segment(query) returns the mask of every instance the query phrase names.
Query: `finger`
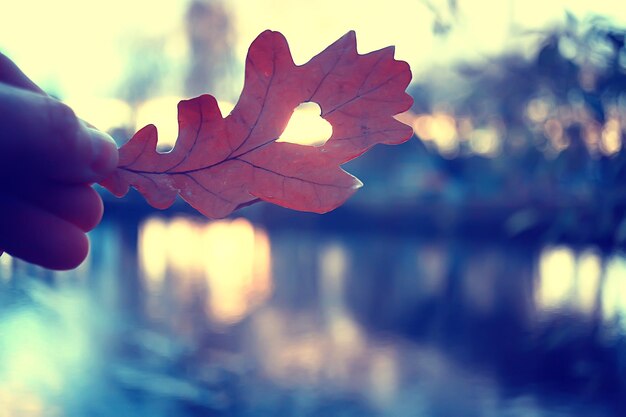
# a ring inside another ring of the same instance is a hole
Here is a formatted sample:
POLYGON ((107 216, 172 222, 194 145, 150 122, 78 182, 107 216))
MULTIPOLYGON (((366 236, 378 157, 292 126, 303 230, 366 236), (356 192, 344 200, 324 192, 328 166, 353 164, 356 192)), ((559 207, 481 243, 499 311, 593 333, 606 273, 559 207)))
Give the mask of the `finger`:
POLYGON ((107 177, 117 165, 118 152, 114 142, 109 136, 96 130, 83 127, 71 109, 57 100, 28 91, 0 84, 0 174, 9 174, 14 171, 42 174, 52 179, 75 182, 97 182, 107 177))
POLYGON ((43 183, 39 182, 33 183, 17 182, 7 187, 7 191, 25 201, 75 225, 85 232, 92 230, 101 220, 103 213, 103 203, 99 194, 91 186, 84 184, 43 183))
POLYGON ((55 216, 44 210, 35 207, 4 193, 0 198, 0 241, 0 246, 10 255, 47 268, 58 270, 65 270, 77 267, 87 256, 89 245, 86 235, 78 227, 55 216))
POLYGON ((103 203, 99 194, 91 187, 87 185, 60 185, 50 189, 48 193, 39 193, 31 196, 30 201, 47 211, 79 227, 82 231, 87 232, 95 228, 99 223, 102 218, 103 212, 103 203))
POLYGON ((46 95, 47 94, 31 80, 7 57, 0 52, 0 82, 31 91, 40 94, 46 95))

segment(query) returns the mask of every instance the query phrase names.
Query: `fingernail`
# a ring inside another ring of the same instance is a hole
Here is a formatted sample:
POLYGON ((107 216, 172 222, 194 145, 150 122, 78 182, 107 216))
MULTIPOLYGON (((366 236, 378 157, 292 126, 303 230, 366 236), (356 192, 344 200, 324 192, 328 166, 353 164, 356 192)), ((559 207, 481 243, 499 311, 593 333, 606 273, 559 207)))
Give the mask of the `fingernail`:
POLYGON ((114 170, 117 166, 118 160, 118 149, 112 137, 105 133, 95 129, 90 128, 86 128, 91 140, 92 148, 92 157, 91 168, 97 175, 107 174, 114 170))

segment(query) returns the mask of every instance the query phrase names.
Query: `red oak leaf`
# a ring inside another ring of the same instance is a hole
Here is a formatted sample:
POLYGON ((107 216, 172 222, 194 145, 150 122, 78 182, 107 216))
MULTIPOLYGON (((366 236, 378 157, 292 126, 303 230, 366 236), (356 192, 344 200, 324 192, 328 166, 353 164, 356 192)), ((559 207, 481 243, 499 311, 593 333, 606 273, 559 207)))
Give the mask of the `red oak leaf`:
POLYGON ((377 143, 398 144, 409 139, 412 129, 392 117, 408 109, 413 100, 404 92, 412 77, 408 64, 393 59, 394 48, 390 47, 363 55, 357 54, 355 32, 349 32, 307 63, 298 67, 293 62, 286 39, 279 32, 265 31, 250 46, 246 62, 244 87, 240 99, 231 113, 223 119, 215 98, 207 94, 178 104, 179 135, 174 148, 168 153, 157 153, 157 131, 155 125, 148 125, 136 133, 129 142, 120 148, 120 161, 117 171, 101 184, 117 196, 124 196, 132 185, 156 208, 164 209, 172 205, 178 195, 206 216, 220 219, 240 207, 262 200, 293 209, 323 213, 338 207, 361 186, 360 181, 341 169, 340 165, 360 155, 377 143), (332 135, 323 146, 309 146, 276 141, 284 130, 295 108, 303 102, 315 102, 321 107, 321 116, 332 125, 332 135))

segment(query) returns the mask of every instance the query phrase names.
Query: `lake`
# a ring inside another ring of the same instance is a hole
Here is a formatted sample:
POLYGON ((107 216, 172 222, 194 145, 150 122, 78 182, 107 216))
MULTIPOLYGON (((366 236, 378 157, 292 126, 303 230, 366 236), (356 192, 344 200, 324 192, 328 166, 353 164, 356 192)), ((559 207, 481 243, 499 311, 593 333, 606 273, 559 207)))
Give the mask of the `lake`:
POLYGON ((0 257, 0 417, 30 416, 432 416, 626 416, 626 255, 620 251, 602 250, 592 245, 575 246, 431 236, 426 237, 364 229, 346 231, 264 227, 243 217, 212 222, 191 216, 148 217, 133 224, 109 218, 91 234, 92 254, 78 270, 64 273, 45 271, 5 256, 0 257))

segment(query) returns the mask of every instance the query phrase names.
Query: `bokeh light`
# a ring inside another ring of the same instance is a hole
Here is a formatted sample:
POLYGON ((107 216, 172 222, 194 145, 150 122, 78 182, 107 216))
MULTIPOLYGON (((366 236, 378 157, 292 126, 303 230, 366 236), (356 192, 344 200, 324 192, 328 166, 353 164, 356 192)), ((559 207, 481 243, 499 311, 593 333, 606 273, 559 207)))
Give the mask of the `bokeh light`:
POLYGON ((190 303, 199 294, 206 293, 203 301, 205 311, 212 324, 219 325, 231 325, 241 320, 255 308, 268 298, 272 291, 271 270, 271 252, 270 243, 266 233, 243 218, 202 223, 182 217, 177 217, 168 221, 158 218, 148 218, 139 230, 139 261, 149 297, 148 309, 157 316, 166 314, 167 306, 163 305, 163 297, 168 294, 174 298, 166 302, 181 304, 190 303))

